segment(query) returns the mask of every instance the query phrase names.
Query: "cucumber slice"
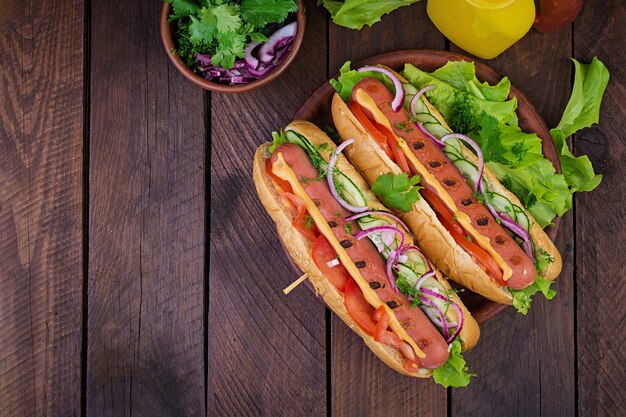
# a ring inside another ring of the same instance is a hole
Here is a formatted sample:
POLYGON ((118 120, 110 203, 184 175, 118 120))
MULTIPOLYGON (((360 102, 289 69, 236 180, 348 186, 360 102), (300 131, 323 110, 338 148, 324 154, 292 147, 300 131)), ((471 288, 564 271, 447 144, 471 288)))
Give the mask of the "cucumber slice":
POLYGON ((453 162, 454 164, 469 184, 473 184, 478 174, 478 168, 473 164, 465 159, 458 159, 453 162))
MULTIPOLYGON (((386 260, 389 254, 389 250, 380 250, 388 247, 394 251, 398 249, 400 241, 398 237, 396 237, 391 245, 387 246, 382 240, 381 233, 373 233, 367 236, 378 249, 386 260)), ((356 220, 360 227, 364 230, 379 226, 388 226, 392 224, 388 221, 383 219, 377 218, 370 216, 366 216, 356 220)))
POLYGON ((335 174, 333 175, 333 179, 338 192, 343 199, 351 205, 358 207, 367 207, 367 201, 361 190, 359 188, 351 179, 341 172, 335 168, 335 174))

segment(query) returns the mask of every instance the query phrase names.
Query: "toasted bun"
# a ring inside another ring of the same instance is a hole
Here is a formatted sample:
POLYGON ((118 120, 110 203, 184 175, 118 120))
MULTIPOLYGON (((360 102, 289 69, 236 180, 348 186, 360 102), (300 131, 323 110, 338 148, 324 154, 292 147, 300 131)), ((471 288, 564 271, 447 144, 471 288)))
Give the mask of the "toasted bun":
MULTIPOLYGON (((458 245, 448 231, 442 226, 433 210, 422 198, 413 204, 413 210, 407 213, 399 213, 400 217, 406 222, 414 235, 418 245, 429 259, 447 276, 470 290, 498 303, 507 304, 513 304, 513 297, 507 288, 498 284, 486 274, 467 252, 458 245)), ((379 176, 388 173, 396 175, 403 171, 389 158, 356 118, 339 96, 335 94, 332 101, 332 115, 335 126, 342 138, 355 138, 355 143, 344 151, 352 163, 360 171, 370 184, 374 183, 379 176)))
MULTIPOLYGON (((426 378, 432 375, 432 371, 425 369, 420 369, 415 372, 409 372, 403 366, 404 357, 399 350, 382 344, 376 341, 359 327, 350 316, 345 307, 343 294, 336 289, 323 275, 312 260, 311 255, 313 244, 305 238, 291 225, 293 218, 287 208, 282 204, 279 191, 275 188, 272 180, 265 171, 265 160, 270 157, 268 144, 264 144, 256 151, 253 168, 253 178, 260 200, 275 223, 278 234, 285 248, 301 270, 305 273, 317 292, 324 300, 327 305, 354 331, 362 338, 375 355, 393 369, 407 376, 426 378)), ((335 146, 323 132, 309 122, 297 121, 286 127, 304 135, 316 146, 322 143, 329 143, 332 147, 329 152, 333 150, 335 146)), ((465 324, 460 336, 462 344, 465 348, 473 347, 479 336, 479 330, 476 322, 455 294, 454 299, 463 309, 465 320, 465 324)), ((379 208, 384 208, 370 191, 366 182, 341 154, 336 166, 361 188, 368 200, 372 199, 372 204, 379 204, 379 208)), ((449 289, 447 281, 438 274, 438 279, 449 289)), ((455 311, 449 319, 456 320, 455 311)))

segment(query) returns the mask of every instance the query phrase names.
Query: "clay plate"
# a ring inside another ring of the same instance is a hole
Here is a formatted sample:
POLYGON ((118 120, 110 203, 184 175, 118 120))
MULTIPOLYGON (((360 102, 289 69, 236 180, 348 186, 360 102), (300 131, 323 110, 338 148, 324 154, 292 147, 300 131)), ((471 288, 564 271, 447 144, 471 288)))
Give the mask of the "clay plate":
MULTIPOLYGON (((430 50, 402 50, 371 57, 355 64, 351 67, 356 68, 366 65, 383 64, 397 71, 401 70, 405 63, 410 63, 423 70, 430 72, 444 65, 451 60, 475 61, 471 58, 450 52, 430 50)), ((542 150, 544 154, 553 164, 557 172, 561 172, 559 160, 547 127, 544 121, 535 108, 521 92, 516 87, 511 86, 510 97, 517 97, 518 103, 517 112, 521 129, 526 132, 535 132, 542 140, 542 150)), ((294 115, 293 119, 309 120, 319 127, 333 126, 332 118, 330 110, 334 88, 326 81, 310 96, 294 115)), ((459 295, 479 324, 486 322, 509 306, 498 304, 470 291, 465 288, 459 295)), ((479 62, 475 62, 477 78, 481 81, 496 84, 502 77, 489 67, 479 62)), ((561 218, 557 217, 553 220, 554 226, 545 229, 553 242, 556 238, 561 218)))

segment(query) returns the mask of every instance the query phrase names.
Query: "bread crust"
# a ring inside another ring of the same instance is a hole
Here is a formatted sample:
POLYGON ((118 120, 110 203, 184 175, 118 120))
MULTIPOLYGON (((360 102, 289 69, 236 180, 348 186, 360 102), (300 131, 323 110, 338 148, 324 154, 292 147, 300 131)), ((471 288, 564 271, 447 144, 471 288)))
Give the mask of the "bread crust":
MULTIPOLYGON (((412 212, 398 214, 408 225, 415 237, 418 245, 429 259, 447 276, 470 290, 498 303, 509 305, 513 303, 513 297, 507 288, 498 284, 486 274, 474 260, 454 240, 448 231, 442 226, 433 210, 422 198, 414 203, 412 212)), ((388 173, 396 175, 403 171, 385 154, 352 113, 340 97, 335 93, 332 102, 332 114, 336 129, 343 138, 355 138, 355 143, 347 148, 345 152, 353 165, 357 167, 370 184, 374 183, 379 176, 388 173)))
MULTIPOLYGON (((268 144, 264 144, 256 150, 253 167, 253 180, 260 199, 275 224, 279 236, 285 248, 301 270, 308 275, 309 281, 328 306, 354 331, 362 338, 375 355, 393 369, 405 375, 413 377, 426 378, 432 375, 432 371, 426 369, 410 372, 403 367, 403 356, 399 350, 379 343, 361 329, 350 316, 345 307, 343 294, 336 289, 323 275, 312 260, 311 255, 313 244, 302 236, 291 224, 294 218, 281 202, 280 194, 265 171, 265 160, 270 157, 268 144)), ((346 175, 362 190, 372 209, 386 209, 370 190, 369 185, 365 180, 343 155, 339 155, 337 167, 346 175)), ((320 151, 326 159, 329 153, 333 151, 335 146, 325 133, 309 122, 301 121, 293 121, 285 130, 293 130, 305 136, 315 146, 325 143, 329 144, 328 152, 320 151)), ((463 350, 469 349, 475 345, 480 335, 478 324, 455 293, 451 297, 462 309, 465 320, 460 336, 463 350)), ((448 290, 450 286, 446 279, 437 271, 437 278, 448 290)), ((449 319, 458 321, 457 312, 453 309, 449 309, 449 319)))

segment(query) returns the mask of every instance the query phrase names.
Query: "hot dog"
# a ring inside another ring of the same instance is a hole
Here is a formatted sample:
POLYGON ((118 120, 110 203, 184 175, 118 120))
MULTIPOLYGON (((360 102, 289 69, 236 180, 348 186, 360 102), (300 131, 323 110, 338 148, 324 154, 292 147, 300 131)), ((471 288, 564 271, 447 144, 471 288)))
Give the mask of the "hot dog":
MULTIPOLYGON (((421 249, 443 273, 467 288, 499 303, 512 304, 513 300, 510 290, 521 290, 534 283, 537 275, 549 280, 555 279, 561 268, 560 256, 554 245, 516 197, 502 186, 487 166, 480 172, 483 162, 458 140, 451 149, 431 134, 401 106, 393 105, 394 95, 380 80, 365 77, 354 85, 351 100, 346 104, 337 94, 333 99, 332 109, 334 123, 342 138, 355 138, 356 144, 345 151, 347 156, 372 185, 383 174, 398 174, 402 171, 421 176, 421 199, 415 202, 410 211, 397 213, 411 229, 421 249), (515 213, 519 212, 528 220, 524 227, 497 208, 496 196, 502 199, 515 213), (539 250, 548 255, 552 262, 537 270, 534 254, 539 250), (478 178, 472 178, 467 168, 478 172, 478 178), (516 240, 516 236, 525 240, 521 246, 516 240), (455 163, 448 153, 455 155, 455 163)), ((419 100, 449 133, 450 131, 442 117, 422 95, 419 100)), ((399 84, 401 77, 387 69, 381 69, 399 84)), ((472 139, 452 134, 447 140, 461 138, 464 142, 472 144, 472 139)))
POLYGON ((360 336, 377 356, 394 369, 406 375, 420 377, 438 376, 438 369, 444 369, 456 343, 464 350, 473 347, 479 336, 478 325, 445 279, 413 244, 413 239, 401 221, 387 210, 370 191, 367 183, 337 150, 332 141, 320 130, 308 122, 297 121, 290 124, 283 135, 277 135, 274 146, 262 145, 256 152, 253 171, 254 182, 261 201, 276 224, 278 233, 285 247, 330 308, 360 336), (309 227, 301 228, 303 217, 307 219, 309 227))

